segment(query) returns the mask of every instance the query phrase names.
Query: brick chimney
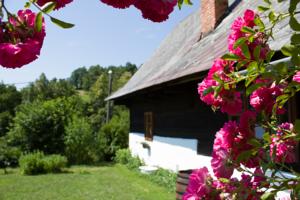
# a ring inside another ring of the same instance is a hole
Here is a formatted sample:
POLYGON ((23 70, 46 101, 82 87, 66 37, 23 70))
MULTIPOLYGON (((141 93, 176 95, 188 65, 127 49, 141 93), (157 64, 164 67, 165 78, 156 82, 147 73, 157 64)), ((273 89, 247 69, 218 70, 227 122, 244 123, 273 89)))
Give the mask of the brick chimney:
POLYGON ((201 28, 202 36, 204 36, 206 35, 213 30, 217 26, 220 21, 222 16, 224 15, 227 10, 228 6, 228 0, 201 0, 201 28))

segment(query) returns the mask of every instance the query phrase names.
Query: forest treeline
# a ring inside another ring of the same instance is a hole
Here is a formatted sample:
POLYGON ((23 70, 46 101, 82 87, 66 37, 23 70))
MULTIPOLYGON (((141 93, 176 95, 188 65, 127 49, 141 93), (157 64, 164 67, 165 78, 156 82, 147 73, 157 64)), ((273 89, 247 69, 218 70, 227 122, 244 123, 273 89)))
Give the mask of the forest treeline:
POLYGON ((113 106, 111 119, 106 123, 106 107, 107 103, 105 99, 108 95, 109 76, 108 71, 112 70, 112 90, 113 92, 124 85, 132 76, 138 70, 135 64, 127 63, 123 66, 114 66, 104 67, 97 65, 88 68, 84 67, 79 68, 73 71, 68 79, 54 79, 50 80, 42 73, 38 79, 27 86, 19 90, 14 86, 0 83, 0 167, 14 166, 18 165, 18 160, 21 155, 32 152, 40 151, 46 154, 59 154, 67 157, 70 164, 96 164, 103 161, 108 161, 112 160, 117 150, 122 148, 126 148, 128 144, 129 118, 128 110, 122 106, 113 106))

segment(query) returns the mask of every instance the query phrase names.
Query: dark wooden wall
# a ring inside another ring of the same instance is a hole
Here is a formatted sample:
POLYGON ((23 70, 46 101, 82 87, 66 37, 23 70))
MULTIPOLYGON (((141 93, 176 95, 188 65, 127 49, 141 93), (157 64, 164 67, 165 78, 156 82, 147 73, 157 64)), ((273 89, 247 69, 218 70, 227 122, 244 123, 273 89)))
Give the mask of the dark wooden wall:
POLYGON ((154 135, 167 137, 188 138, 198 139, 199 143, 198 148, 199 152, 210 155, 215 133, 223 126, 224 122, 228 120, 227 116, 220 113, 214 113, 211 108, 202 102, 198 96, 197 89, 198 82, 194 81, 188 83, 165 87, 157 90, 138 95, 133 96, 126 102, 130 110, 130 128, 131 132, 140 132, 144 133, 144 112, 153 112, 154 119, 153 128, 154 135))

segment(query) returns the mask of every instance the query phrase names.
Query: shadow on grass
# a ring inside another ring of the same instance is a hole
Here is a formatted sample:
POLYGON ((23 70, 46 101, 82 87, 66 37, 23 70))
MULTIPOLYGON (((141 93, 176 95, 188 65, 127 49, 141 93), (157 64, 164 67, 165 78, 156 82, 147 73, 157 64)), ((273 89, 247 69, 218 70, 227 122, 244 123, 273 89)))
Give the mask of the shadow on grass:
MULTIPOLYGON (((72 165, 66 168, 64 168, 60 171, 50 173, 46 173, 28 174, 21 174, 24 176, 36 176, 52 174, 54 175, 73 174, 79 174, 88 175, 95 171, 99 171, 99 167, 112 167, 117 163, 111 162, 103 162, 95 165, 72 165)), ((19 174, 21 173, 19 169, 20 168, 7 168, 4 170, 5 169, 0 169, 0 175, 19 174)))

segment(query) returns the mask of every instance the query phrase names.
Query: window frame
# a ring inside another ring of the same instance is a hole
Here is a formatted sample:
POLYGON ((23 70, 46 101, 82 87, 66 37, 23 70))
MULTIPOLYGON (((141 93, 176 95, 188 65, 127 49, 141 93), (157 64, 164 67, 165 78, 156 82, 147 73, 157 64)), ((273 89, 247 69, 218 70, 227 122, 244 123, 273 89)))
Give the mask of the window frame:
POLYGON ((153 141, 153 137, 154 121, 154 115, 152 111, 146 111, 148 112, 144 112, 144 126, 145 134, 144 132, 145 140, 148 141, 153 141))

